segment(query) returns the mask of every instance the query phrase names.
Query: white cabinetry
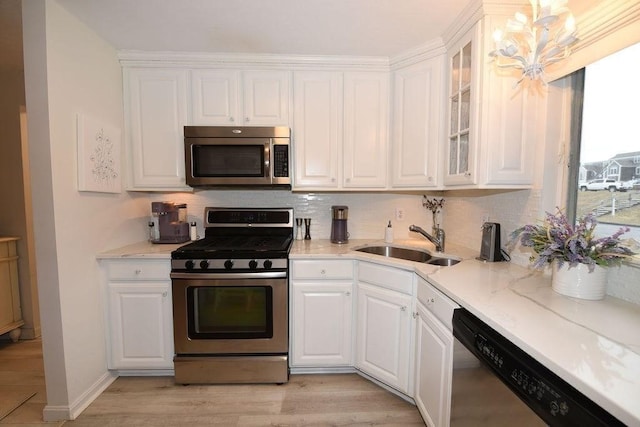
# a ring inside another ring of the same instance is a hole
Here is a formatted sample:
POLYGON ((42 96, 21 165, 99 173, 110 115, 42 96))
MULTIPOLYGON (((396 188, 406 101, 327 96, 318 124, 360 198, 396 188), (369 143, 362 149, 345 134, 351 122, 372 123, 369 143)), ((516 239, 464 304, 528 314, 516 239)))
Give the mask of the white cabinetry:
POLYGON ((108 364, 109 369, 130 370, 173 369, 173 324, 170 273, 170 260, 137 260, 104 260, 103 264, 107 279, 106 290, 108 335, 109 339, 108 346, 109 353, 108 364))
POLYGON ((420 277, 417 284, 418 301, 416 307, 416 313, 417 323, 416 327, 415 366, 415 393, 414 398, 417 406, 427 425, 437 427, 449 425, 451 406, 451 396, 453 349, 453 337, 451 327, 453 312, 457 305, 420 277))
POLYGON ((20 327, 24 325, 20 302, 18 267, 17 242, 20 239, 13 237, 0 237, 0 335, 8 333, 13 342, 17 342, 21 334, 20 327))
POLYGON ((188 81, 188 71, 183 69, 139 68, 124 68, 125 124, 125 139, 127 148, 128 174, 127 190, 170 190, 187 189, 184 169, 183 126, 188 123, 187 93, 188 81))
POLYGON ((292 278, 291 367, 331 367, 352 365, 352 320, 353 260, 293 260, 291 264, 292 278))
POLYGON ((358 288, 356 359, 356 368, 407 395, 412 395, 411 365, 412 355, 412 305, 413 273, 382 266, 377 264, 360 262, 358 270, 358 288))
POLYGON ((537 136, 535 126, 537 119, 537 105, 540 95, 521 87, 513 87, 517 79, 497 70, 489 60, 488 54, 494 47, 491 35, 496 28, 504 25, 507 17, 485 16, 467 32, 448 46, 449 76, 449 121, 445 165, 444 183, 449 189, 458 186, 482 188, 527 188, 533 183, 534 156, 537 136))
POLYGON ((192 82, 191 91, 191 102, 193 118, 192 125, 289 126, 291 73, 287 71, 267 70, 246 71, 222 69, 199 69, 191 71, 192 82))
POLYGON ((442 144, 443 129, 444 91, 443 78, 445 71, 445 57, 442 55, 393 71, 394 85, 392 159, 393 157, 391 186, 395 188, 416 188, 435 187, 441 184, 439 177, 440 148, 442 144))
POLYGON ((343 156, 343 188, 384 188, 386 184, 388 156, 388 94, 389 78, 387 73, 359 72, 346 72, 344 76, 344 109, 343 156))
POLYGON ((295 173, 294 188, 307 190, 380 189, 386 187, 386 178, 388 150, 388 73, 368 72, 307 71, 296 71, 294 75, 294 127, 295 173))

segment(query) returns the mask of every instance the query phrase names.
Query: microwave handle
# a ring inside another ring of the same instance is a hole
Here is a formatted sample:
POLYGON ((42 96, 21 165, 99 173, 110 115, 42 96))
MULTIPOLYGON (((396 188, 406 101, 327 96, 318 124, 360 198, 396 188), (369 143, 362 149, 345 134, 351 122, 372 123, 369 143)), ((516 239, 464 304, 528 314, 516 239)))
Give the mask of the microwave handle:
POLYGON ((272 162, 271 156, 272 150, 271 148, 272 142, 270 139, 269 142, 265 143, 264 146, 264 158, 265 176, 269 179, 273 178, 272 177, 271 170, 271 160, 272 162))

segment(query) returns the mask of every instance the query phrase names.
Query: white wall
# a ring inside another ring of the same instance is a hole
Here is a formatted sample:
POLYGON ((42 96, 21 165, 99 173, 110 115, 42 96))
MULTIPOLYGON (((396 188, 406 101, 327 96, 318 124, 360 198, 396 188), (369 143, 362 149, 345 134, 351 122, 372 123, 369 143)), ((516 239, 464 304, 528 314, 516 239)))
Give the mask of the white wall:
POLYGON ((25 80, 30 142, 36 250, 43 331, 43 346, 47 392, 47 404, 44 415, 49 420, 75 417, 110 380, 106 365, 105 332, 102 310, 102 297, 95 254, 107 248, 141 240, 146 236, 133 219, 146 214, 146 197, 137 195, 123 194, 79 193, 77 189, 76 166, 76 114, 83 113, 112 126, 122 127, 123 120, 121 71, 114 49, 63 9, 55 0, 23 1, 23 19, 25 54, 25 80))

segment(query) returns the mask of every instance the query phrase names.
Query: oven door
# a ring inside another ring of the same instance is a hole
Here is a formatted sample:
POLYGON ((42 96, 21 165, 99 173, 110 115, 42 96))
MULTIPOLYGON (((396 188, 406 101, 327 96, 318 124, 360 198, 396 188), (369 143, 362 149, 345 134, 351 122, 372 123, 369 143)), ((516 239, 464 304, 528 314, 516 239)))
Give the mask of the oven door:
POLYGON ((286 275, 282 278, 256 278, 254 274, 218 274, 189 274, 196 278, 172 278, 175 354, 181 355, 269 354, 280 354, 288 352, 288 289, 286 275))

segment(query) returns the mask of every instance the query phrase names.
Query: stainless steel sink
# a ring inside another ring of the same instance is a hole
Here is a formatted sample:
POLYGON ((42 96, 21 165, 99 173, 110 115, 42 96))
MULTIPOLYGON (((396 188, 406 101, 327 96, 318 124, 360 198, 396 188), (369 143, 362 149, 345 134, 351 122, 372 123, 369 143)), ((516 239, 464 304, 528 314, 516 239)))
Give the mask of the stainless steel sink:
POLYGON ((461 260, 459 259, 447 257, 432 257, 427 263, 429 264, 441 266, 451 266, 456 264, 460 262, 461 260))
POLYGON ((361 252, 383 256, 392 258, 396 258, 416 262, 424 263, 441 266, 449 266, 454 265, 460 262, 460 259, 449 257, 432 256, 429 252, 417 249, 413 249, 388 246, 369 246, 355 249, 355 250, 361 252))
POLYGON ((427 252, 419 250, 387 246, 368 246, 370 247, 365 247, 355 250, 362 252, 394 258, 402 259, 417 262, 426 262, 433 257, 427 252))

